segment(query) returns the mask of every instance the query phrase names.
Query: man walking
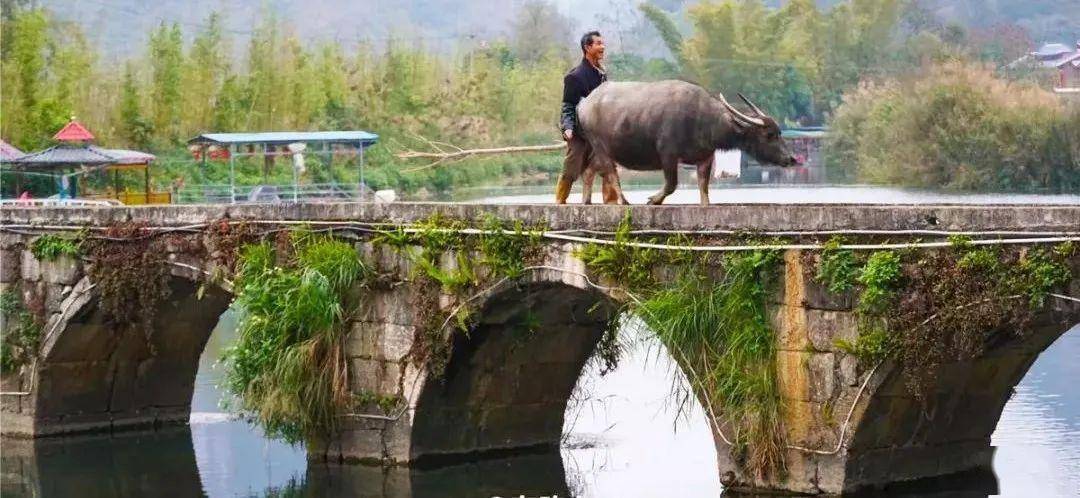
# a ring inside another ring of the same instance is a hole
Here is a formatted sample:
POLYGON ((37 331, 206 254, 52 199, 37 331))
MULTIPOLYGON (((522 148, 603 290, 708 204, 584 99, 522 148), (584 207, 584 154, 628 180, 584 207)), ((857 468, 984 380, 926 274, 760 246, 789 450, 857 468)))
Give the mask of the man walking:
POLYGON ((582 62, 564 77, 564 87, 560 125, 563 137, 567 142, 567 150, 564 162, 564 170, 559 179, 556 190, 556 202, 564 205, 569 196, 572 184, 584 172, 584 203, 591 203, 591 186, 594 173, 600 173, 602 178, 602 189, 605 203, 620 201, 617 192, 612 183, 616 181, 614 164, 594 164, 591 146, 582 136, 577 117, 577 104, 606 80, 606 74, 602 62, 605 51, 603 39, 598 31, 590 31, 581 38, 580 44, 583 54, 582 62))

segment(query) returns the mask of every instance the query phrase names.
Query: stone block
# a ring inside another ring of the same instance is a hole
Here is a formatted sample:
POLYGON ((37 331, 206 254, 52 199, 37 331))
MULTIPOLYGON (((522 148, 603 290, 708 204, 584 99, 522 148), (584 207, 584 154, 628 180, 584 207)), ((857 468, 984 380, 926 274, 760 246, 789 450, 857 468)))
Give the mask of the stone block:
POLYGON ((354 358, 350 360, 350 372, 351 386, 354 393, 370 392, 382 395, 395 395, 400 394, 399 386, 401 385, 403 368, 399 363, 381 361, 372 359, 354 358))
POLYGON ((839 365, 839 379, 842 386, 847 387, 854 387, 859 385, 860 381, 858 363, 858 358, 852 355, 845 354, 840 356, 839 365))
POLYGON ((394 362, 399 362, 406 358, 411 351, 414 343, 416 331, 415 327, 395 324, 391 323, 384 326, 379 343, 378 358, 394 362))
POLYGON ((781 397, 788 400, 803 401, 809 401, 809 370, 806 365, 809 360, 810 353, 794 351, 782 351, 777 351, 778 386, 781 397))
POLYGON ((819 450, 832 450, 837 446, 838 430, 828 419, 827 407, 822 403, 806 401, 785 400, 783 407, 783 412, 784 427, 788 444, 819 450))
POLYGON ((41 276, 46 282, 58 284, 72 285, 76 283, 80 275, 80 262, 75 258, 67 256, 62 256, 53 261, 44 261, 40 263, 41 276))
POLYGON ((358 462, 373 463, 384 460, 385 452, 382 440, 383 436, 382 430, 374 429, 350 428, 341 432, 340 437, 341 456, 348 462, 358 462))
POLYGON ((406 358, 411 351, 415 337, 415 327, 388 323, 354 322, 348 337, 347 348, 347 356, 366 358, 384 361, 399 362, 406 358))
POLYGON ((363 321, 381 323, 391 323, 408 326, 413 326, 416 318, 415 297, 414 292, 406 284, 385 290, 374 291, 359 304, 359 320, 363 321))
POLYGON ((805 351, 812 347, 808 334, 806 324, 806 313, 804 309, 798 306, 784 305, 778 305, 769 314, 772 327, 776 334, 778 349, 783 350, 800 352, 805 351))
POLYGON ((17 234, 4 232, 6 233, 0 233, 0 249, 7 250, 14 249, 23 244, 22 237, 17 234))
POLYGON ((346 355, 350 357, 356 357, 370 359, 377 359, 383 324, 358 321, 353 323, 347 338, 346 347, 346 355))
POLYGON ((29 282, 35 282, 39 280, 41 276, 41 268, 39 262, 29 250, 22 250, 21 264, 20 267, 22 280, 29 282))
POLYGON ((0 250, 0 283, 12 283, 18 280, 20 276, 20 256, 19 252, 12 250, 0 250))
POLYGON ((806 325, 810 342, 816 351, 837 351, 836 340, 842 340, 853 342, 858 338, 858 325, 856 316, 850 312, 827 311, 811 309, 806 311, 806 325))
POLYGON ((60 284, 45 284, 45 311, 50 314, 59 312, 64 298, 66 294, 64 291, 64 286, 60 284))
POLYGON ((809 379, 809 398, 811 401, 824 402, 832 398, 835 390, 835 358, 833 353, 819 353, 810 355, 807 364, 809 379))

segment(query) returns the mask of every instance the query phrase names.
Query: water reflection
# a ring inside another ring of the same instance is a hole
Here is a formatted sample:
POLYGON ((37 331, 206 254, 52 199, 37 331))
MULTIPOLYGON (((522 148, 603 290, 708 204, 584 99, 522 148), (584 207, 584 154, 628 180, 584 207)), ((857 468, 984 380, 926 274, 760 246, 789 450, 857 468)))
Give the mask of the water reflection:
POLYGON ((72 497, 97 498, 149 496, 203 496, 190 430, 186 427, 175 427, 156 431, 123 435, 3 441, 2 468, 3 476, 0 494, 5 497, 72 497))
MULTIPOLYGON (((4 497, 106 497, 149 496, 270 497, 299 496, 424 498, 428 497, 553 496, 599 497, 720 496, 714 450, 701 413, 693 406, 678 422, 667 400, 671 379, 670 362, 640 342, 615 372, 600 378, 593 371, 582 377, 576 402, 568 414, 565 443, 561 452, 526 455, 433 469, 381 468, 306 463, 303 449, 268 440, 256 428, 218 412, 196 411, 189 426, 135 434, 3 442, 1 493, 4 497)), ((1070 330, 1039 358, 1007 406, 992 441, 998 448, 993 469, 935 481, 897 486, 873 496, 963 498, 995 496, 1076 496, 1080 489, 1080 399, 1072 385, 1080 375, 1080 329, 1070 330)), ((217 396, 213 381, 201 378, 202 396, 217 396)), ((200 376, 214 376, 214 368, 200 370, 200 376)))

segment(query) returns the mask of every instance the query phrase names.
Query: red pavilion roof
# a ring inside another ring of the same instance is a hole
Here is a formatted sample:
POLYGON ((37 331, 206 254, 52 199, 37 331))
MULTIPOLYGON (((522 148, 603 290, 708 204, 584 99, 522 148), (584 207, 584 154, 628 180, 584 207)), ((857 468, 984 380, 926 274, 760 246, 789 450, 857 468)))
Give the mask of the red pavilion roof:
POLYGON ((94 139, 94 135, 87 130, 87 129, 73 118, 63 128, 54 135, 54 139, 62 141, 88 141, 94 139))

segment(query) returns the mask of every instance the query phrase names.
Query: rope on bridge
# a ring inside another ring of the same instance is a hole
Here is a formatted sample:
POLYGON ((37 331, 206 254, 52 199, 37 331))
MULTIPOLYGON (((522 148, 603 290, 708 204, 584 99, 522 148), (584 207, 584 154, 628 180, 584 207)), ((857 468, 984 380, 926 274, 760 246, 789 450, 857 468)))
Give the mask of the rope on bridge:
MULTIPOLYGON (((1019 244, 1042 244, 1080 241, 1080 232, 969 231, 899 230, 841 230, 752 232, 727 230, 641 230, 633 233, 642 234, 726 235, 748 234, 778 236, 871 235, 913 235, 1002 237, 1011 236, 1022 237, 971 240, 970 245, 983 246, 1019 244)), ((403 227, 399 224, 337 221, 253 220, 222 221, 171 227, 164 226, 142 227, 151 232, 139 238, 180 231, 193 232, 217 224, 251 224, 326 227, 325 232, 339 229, 366 232, 379 232, 391 228, 409 233, 436 232, 458 233, 468 235, 497 234, 531 236, 535 231, 488 230, 469 228, 425 228, 403 227)), ((825 248, 821 243, 744 245, 721 246, 717 245, 675 245, 646 242, 629 242, 571 235, 575 233, 614 234, 610 232, 586 230, 541 231, 542 237, 554 240, 676 251, 713 252, 734 252, 764 250, 819 250, 825 248)), ((859 244, 841 244, 837 249, 854 250, 869 250, 949 247, 953 245, 950 241, 916 242, 901 243, 859 244)), ((24 230, 87 230, 102 231, 108 228, 71 225, 23 225, 3 225, 0 230, 27 235, 36 234, 24 230)), ((113 237, 92 236, 88 238, 118 241, 130 240, 113 237)), ((267 230, 271 233, 281 230, 267 230)))

